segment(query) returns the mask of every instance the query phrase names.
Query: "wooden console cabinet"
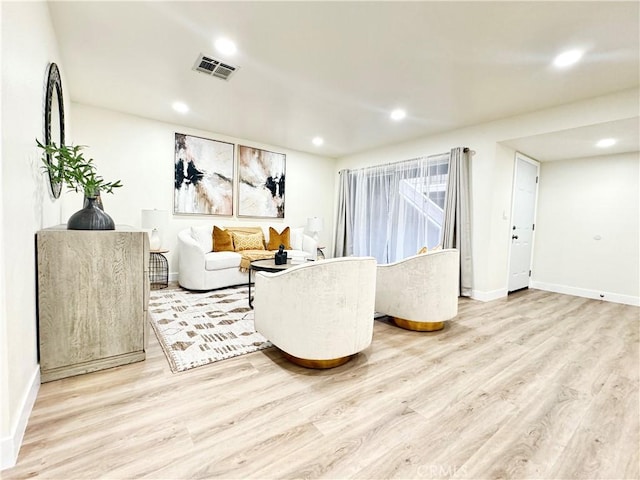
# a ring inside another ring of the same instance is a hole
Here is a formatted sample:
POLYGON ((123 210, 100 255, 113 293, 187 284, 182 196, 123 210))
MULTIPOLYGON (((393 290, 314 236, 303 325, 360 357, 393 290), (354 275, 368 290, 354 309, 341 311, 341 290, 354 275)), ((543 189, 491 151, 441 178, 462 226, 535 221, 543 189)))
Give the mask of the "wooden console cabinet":
POLYGON ((144 360, 148 332, 147 311, 149 292, 149 240, 145 232, 129 227, 118 226, 115 231, 87 231, 67 230, 65 225, 37 231, 37 265, 39 352, 42 383, 62 378, 144 360))

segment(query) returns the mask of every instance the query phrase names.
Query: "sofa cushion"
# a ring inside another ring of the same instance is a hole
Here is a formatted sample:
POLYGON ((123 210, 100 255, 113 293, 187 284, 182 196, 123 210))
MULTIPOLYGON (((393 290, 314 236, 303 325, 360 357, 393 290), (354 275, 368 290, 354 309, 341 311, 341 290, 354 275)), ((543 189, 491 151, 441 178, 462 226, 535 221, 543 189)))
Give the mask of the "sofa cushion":
POLYGON ((231 234, 226 230, 220 228, 214 225, 212 234, 213 242, 213 251, 215 252, 234 251, 233 239, 231 234))
POLYGON ((294 228, 290 229, 290 245, 291 249, 296 250, 303 250, 304 227, 300 227, 298 228, 294 228))
POLYGON ((245 234, 236 232, 232 232, 234 248, 237 253, 244 250, 265 250, 263 240, 263 236, 262 232, 258 233, 250 234, 245 234))
POLYGON ((209 271, 226 269, 227 268, 239 268, 241 259, 241 254, 234 252, 225 251, 223 252, 211 252, 205 255, 205 269, 209 271))
POLYGON ((191 235, 193 239, 197 242, 201 249, 205 252, 212 252, 212 229, 211 225, 198 225, 191 227, 191 235))
POLYGON ((281 243, 287 251, 291 249, 290 240, 290 228, 288 227, 284 228, 281 233, 278 233, 273 227, 269 227, 269 239, 267 247, 268 250, 278 250, 281 243))

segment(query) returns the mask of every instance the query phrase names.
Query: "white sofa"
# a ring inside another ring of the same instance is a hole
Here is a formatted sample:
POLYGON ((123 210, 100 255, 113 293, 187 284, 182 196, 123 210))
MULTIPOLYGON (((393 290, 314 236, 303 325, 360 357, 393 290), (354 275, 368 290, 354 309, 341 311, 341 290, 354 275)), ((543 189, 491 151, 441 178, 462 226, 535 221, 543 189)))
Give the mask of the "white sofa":
MULTIPOLYGON (((179 265, 178 282, 183 288, 194 290, 209 290, 248 283, 248 273, 240 271, 241 254, 236 252, 212 252, 212 237, 213 225, 198 225, 183 230, 178 233, 178 261, 179 265)), ((303 262, 317 259, 317 242, 311 237, 304 233, 304 227, 290 229, 290 241, 292 249, 287 251, 290 258, 303 262)), ((267 244, 269 239, 269 226, 262 228, 267 244)), ((284 226, 275 226, 274 230, 281 231, 284 226)))
POLYGON ((342 364, 369 346, 372 342, 376 279, 376 260, 372 257, 342 257, 299 265, 277 273, 255 272, 254 320, 256 330, 278 347, 287 359, 299 365, 310 368, 331 368, 342 364))

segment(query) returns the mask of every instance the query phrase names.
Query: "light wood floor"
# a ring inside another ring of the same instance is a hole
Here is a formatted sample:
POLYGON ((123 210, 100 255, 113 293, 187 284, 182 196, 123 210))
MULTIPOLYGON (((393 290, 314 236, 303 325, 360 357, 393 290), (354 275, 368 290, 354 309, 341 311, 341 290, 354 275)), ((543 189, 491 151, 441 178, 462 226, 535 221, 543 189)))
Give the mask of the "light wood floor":
POLYGON ((1 473, 5 479, 39 476, 58 479, 129 478, 177 479, 182 478, 450 478, 639 479, 639 455, 639 308, 532 290, 489 303, 461 299, 459 317, 438 333, 413 333, 376 320, 373 345, 352 362, 330 371, 310 371, 287 363, 274 348, 173 375, 154 336, 145 362, 41 385, 16 467, 1 473))

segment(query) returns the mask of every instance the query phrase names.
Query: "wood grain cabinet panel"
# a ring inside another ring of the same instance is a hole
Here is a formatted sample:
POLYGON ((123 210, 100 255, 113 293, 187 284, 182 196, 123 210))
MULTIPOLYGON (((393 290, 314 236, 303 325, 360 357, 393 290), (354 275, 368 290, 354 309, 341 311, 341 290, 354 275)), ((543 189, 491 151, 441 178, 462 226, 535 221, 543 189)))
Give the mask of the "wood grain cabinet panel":
POLYGON ((119 227, 114 231, 74 231, 61 226, 38 231, 37 238, 38 315, 40 368, 43 382, 144 360, 148 333, 146 324, 149 284, 148 269, 149 247, 147 233, 128 227, 119 227))

